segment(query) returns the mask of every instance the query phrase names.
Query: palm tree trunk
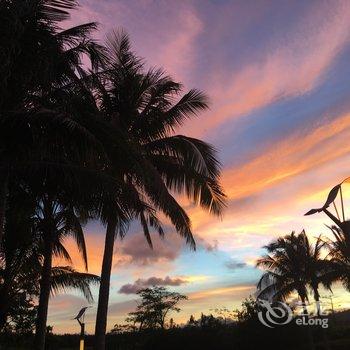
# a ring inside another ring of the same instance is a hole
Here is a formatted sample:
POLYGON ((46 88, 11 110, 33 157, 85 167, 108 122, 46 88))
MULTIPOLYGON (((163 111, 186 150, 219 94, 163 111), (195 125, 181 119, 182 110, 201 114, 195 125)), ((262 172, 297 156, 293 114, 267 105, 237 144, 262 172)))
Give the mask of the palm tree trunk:
POLYGON ((6 170, 5 172, 0 174, 0 246, 1 246, 4 234, 5 228, 5 218, 7 201, 8 191, 8 173, 6 170))
POLYGON ((50 235, 45 237, 44 246, 44 259, 40 284, 40 291, 38 311, 37 317, 36 328, 34 343, 34 350, 44 350, 45 348, 46 329, 48 310, 49 299, 51 287, 52 261, 52 255, 53 243, 52 236, 50 235))
POLYGON ((100 284, 98 305, 95 328, 95 350, 105 350, 105 341, 107 321, 108 305, 109 296, 110 280, 114 248, 115 233, 116 229, 116 224, 115 220, 108 221, 106 232, 104 252, 102 267, 100 284))
MULTIPOLYGON (((312 331, 310 326, 308 325, 305 326, 306 329, 308 345, 310 350, 314 350, 315 348, 312 331)), ((308 321, 309 317, 306 305, 306 299, 305 297, 301 297, 302 302, 303 306, 303 316, 304 320, 308 321)))
POLYGON ((318 290, 318 288, 317 287, 313 287, 314 297, 314 298, 316 305, 317 316, 321 316, 320 300, 320 296, 318 290))
MULTIPOLYGON (((313 287, 314 297, 315 303, 316 301, 317 312, 317 316, 320 317, 321 317, 320 297, 317 287, 313 287)), ((330 345, 328 336, 327 331, 329 330, 321 328, 321 332, 324 344, 325 349, 330 350, 330 345)))

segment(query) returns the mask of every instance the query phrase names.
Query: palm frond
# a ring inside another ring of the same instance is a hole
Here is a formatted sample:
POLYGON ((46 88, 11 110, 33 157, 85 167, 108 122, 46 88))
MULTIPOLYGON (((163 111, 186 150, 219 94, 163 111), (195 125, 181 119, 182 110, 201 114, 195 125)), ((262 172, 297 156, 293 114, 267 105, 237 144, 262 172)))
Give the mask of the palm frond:
POLYGON ((52 293, 56 294, 62 292, 64 292, 70 289, 74 289, 80 291, 89 302, 93 301, 93 297, 90 289, 90 285, 99 283, 100 279, 98 276, 91 274, 78 272, 69 266, 60 266, 58 267, 53 267, 52 272, 52 280, 51 287, 52 293))

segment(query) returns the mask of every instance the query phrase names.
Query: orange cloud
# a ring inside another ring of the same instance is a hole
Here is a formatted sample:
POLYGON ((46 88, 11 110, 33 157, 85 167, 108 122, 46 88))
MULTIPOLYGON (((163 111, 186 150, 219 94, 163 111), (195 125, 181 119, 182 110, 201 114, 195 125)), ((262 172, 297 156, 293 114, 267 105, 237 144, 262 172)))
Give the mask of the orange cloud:
POLYGON ((223 221, 213 218, 200 208, 187 205, 188 211, 192 220, 195 234, 210 243, 217 239, 219 249, 233 252, 239 249, 258 249, 275 236, 304 228, 315 234, 326 232, 322 222, 328 222, 328 218, 318 215, 306 218, 302 215, 311 208, 322 205, 331 187, 349 175, 349 170, 342 165, 350 161, 350 145, 348 141, 350 137, 350 114, 344 114, 332 120, 324 119, 321 125, 314 128, 293 134, 265 149, 261 149, 261 154, 242 165, 225 170, 223 174, 223 184, 229 199, 229 205, 224 214, 223 221))
POLYGON ((350 136, 350 114, 346 114, 333 121, 329 122, 317 127, 308 134, 299 134, 293 135, 272 146, 261 155, 252 160, 241 167, 230 169, 224 172, 223 181, 224 186, 230 199, 236 199, 251 195, 289 178, 300 174, 339 157, 347 154, 350 150, 350 145, 347 141, 350 136))
POLYGON ((197 292, 192 293, 188 296, 190 300, 202 299, 206 299, 209 297, 220 296, 228 294, 231 295, 237 292, 240 292, 245 291, 243 292, 251 291, 253 286, 251 285, 242 285, 238 286, 232 286, 219 288, 215 288, 197 292))

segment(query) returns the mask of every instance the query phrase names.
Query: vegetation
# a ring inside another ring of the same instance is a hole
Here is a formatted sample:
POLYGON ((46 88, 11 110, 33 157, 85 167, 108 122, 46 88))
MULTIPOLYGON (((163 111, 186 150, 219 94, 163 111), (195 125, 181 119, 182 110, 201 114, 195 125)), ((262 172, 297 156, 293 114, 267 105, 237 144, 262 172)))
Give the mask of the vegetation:
MULTIPOLYGON (((156 286, 138 291, 141 300, 135 311, 130 313, 126 325, 116 325, 106 340, 107 314, 115 238, 126 236, 130 222, 137 220, 141 224, 145 239, 152 249, 152 230, 162 237, 166 234, 160 217, 165 217, 191 248, 195 249, 191 220, 173 194, 183 195, 214 215, 220 216, 225 205, 225 194, 220 185, 220 166, 215 148, 199 139, 175 134, 187 119, 197 116, 208 108, 208 97, 197 89, 185 91, 183 86, 161 69, 147 68, 143 60, 133 51, 127 33, 120 31, 112 34, 103 46, 93 39, 96 23, 87 23, 63 30, 61 26, 78 3, 74 0, 5 0, 0 3, 0 181, 0 326, 2 343, 17 349, 21 347, 43 350, 47 347, 46 337, 50 338, 51 346, 60 348, 60 340, 48 331, 47 318, 50 295, 72 288, 81 292, 88 301, 92 299, 90 285, 100 283, 94 342, 94 350, 103 350, 116 344, 124 349, 162 349, 166 341, 168 348, 215 349, 219 338, 223 348, 251 349, 254 344, 250 333, 255 332, 261 349, 269 346, 267 339, 272 336, 277 348, 286 348, 286 339, 290 340, 291 348, 301 347, 307 337, 300 328, 291 325, 278 332, 264 328, 258 321, 259 303, 253 297, 244 301, 241 310, 215 309, 214 314, 193 317, 181 327, 170 317, 171 313, 180 311, 179 304, 186 296, 156 286), (90 220, 99 220, 106 228, 101 277, 88 273, 88 254, 85 243, 84 226, 90 220), (64 243, 67 236, 74 240, 85 264, 85 271, 76 271, 64 243), (65 261, 65 266, 54 266, 55 256, 65 261)), ((313 294, 319 316, 320 286, 330 290, 334 282, 339 281, 350 291, 350 239, 349 222, 332 214, 328 209, 342 187, 338 184, 331 192, 323 208, 310 210, 308 214, 324 211, 337 225, 331 227, 334 239, 328 240, 319 236, 313 244, 304 231, 281 237, 266 246, 268 254, 258 261, 257 266, 266 270, 257 285, 259 297, 274 301, 286 300, 296 293, 304 305, 313 294)))
MULTIPOLYGON (((130 324, 120 325, 114 328, 106 337, 106 349, 116 349, 125 350, 134 349, 139 350, 164 349, 164 343, 171 350, 185 348, 210 350, 219 348, 224 349, 251 350, 257 348, 265 350, 272 348, 292 350, 299 349, 304 350, 309 349, 307 342, 307 334, 304 327, 297 326, 293 323, 275 328, 267 328, 260 323, 257 314, 260 309, 253 297, 244 300, 240 309, 234 312, 243 316, 238 319, 225 321, 223 317, 212 314, 202 315, 197 319, 192 316, 185 324, 171 326, 169 318, 164 330, 159 327, 153 329, 149 328, 140 330, 130 324)), ((331 348, 337 350, 346 349, 350 346, 349 325, 350 316, 349 312, 336 312, 330 319, 330 326, 327 330, 331 348)), ((70 334, 64 335, 57 335, 49 334, 50 349, 76 349, 79 343, 79 336, 70 334)), ((8 349, 26 349, 26 344, 30 344, 30 337, 19 335, 13 339, 2 337, 3 344, 12 344, 13 348, 8 349)), ((312 330, 316 349, 324 349, 324 342, 321 329, 314 326, 312 330)), ((91 349, 93 345, 93 336, 86 336, 86 348, 91 349)))
POLYGON ((191 247, 195 248, 190 219, 171 193, 182 193, 215 215, 220 215, 224 206, 225 195, 219 184, 220 166, 213 147, 200 140, 174 134, 178 126, 207 108, 207 98, 204 93, 194 89, 182 94, 183 87, 160 69, 146 69, 142 60, 133 53, 127 35, 122 32, 113 34, 104 47, 91 39, 96 23, 88 23, 62 30, 59 25, 69 17, 69 13, 78 3, 73 0, 8 0, 0 3, 1 41, 0 154, 0 223, 1 277, 0 283, 1 304, 1 328, 16 329, 16 317, 20 307, 28 308, 30 320, 36 312, 34 349, 44 350, 45 346, 47 316, 50 292, 72 287, 80 289, 90 299, 89 284, 97 281, 97 277, 86 273, 77 272, 71 267, 53 267, 53 257, 58 256, 71 263, 69 255, 62 242, 68 236, 73 237, 88 269, 88 259, 82 226, 90 219, 100 220, 106 227, 105 246, 103 259, 96 325, 95 349, 104 349, 110 278, 115 237, 126 235, 129 223, 136 218, 141 224, 147 241, 152 248, 151 229, 155 229, 161 237, 165 234, 158 216, 161 211, 191 247), (37 297, 39 302, 37 307, 32 304, 37 297), (14 312, 11 305, 17 305, 14 312))
POLYGON ((132 323, 134 326, 138 324, 138 330, 149 329, 155 329, 159 328, 164 329, 167 315, 171 312, 179 312, 180 308, 177 306, 180 301, 188 299, 187 297, 178 293, 169 291, 165 288, 155 286, 150 288, 142 289, 137 293, 141 298, 141 301, 137 307, 136 311, 130 313, 126 321, 132 323))
POLYGON ((258 284, 259 297, 264 299, 269 297, 273 300, 284 300, 296 291, 304 305, 308 300, 308 288, 310 288, 318 305, 320 296, 318 288, 320 284, 329 289, 332 281, 329 278, 329 274, 334 266, 331 261, 321 258, 321 253, 326 243, 319 236, 314 245, 310 244, 308 237, 303 230, 298 236, 293 232, 289 235, 277 239, 265 247, 270 254, 258 260, 257 266, 268 270, 262 276, 258 284))

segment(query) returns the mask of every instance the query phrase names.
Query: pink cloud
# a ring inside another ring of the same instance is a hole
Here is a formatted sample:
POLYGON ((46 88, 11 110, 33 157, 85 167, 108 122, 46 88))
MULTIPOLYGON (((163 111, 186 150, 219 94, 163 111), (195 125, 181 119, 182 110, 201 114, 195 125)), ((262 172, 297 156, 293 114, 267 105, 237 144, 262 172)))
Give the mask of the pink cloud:
POLYGON ((198 35, 202 32, 203 26, 196 9, 191 2, 158 2, 145 0, 141 1, 104 1, 82 0, 78 11, 72 12, 72 18, 65 23, 66 27, 92 21, 99 22, 99 31, 95 34, 99 39, 104 40, 106 34, 118 28, 123 28, 129 33, 133 45, 138 55, 145 58, 147 63, 152 66, 164 67, 168 73, 175 76, 177 80, 186 81, 191 73, 197 56, 197 52, 195 42, 198 35))
POLYGON ((138 279, 133 283, 129 283, 124 285, 119 289, 119 293, 126 294, 135 294, 142 289, 145 288, 152 286, 179 286, 188 283, 188 280, 185 279, 181 277, 174 277, 166 276, 165 278, 157 277, 150 277, 146 279, 138 279))
POLYGON ((265 50, 259 51, 258 55, 250 58, 245 58, 247 63, 240 66, 238 71, 232 71, 226 66, 222 67, 224 74, 217 66, 218 70, 213 72, 210 81, 209 94, 213 102, 212 109, 200 123, 200 130, 206 129, 210 130, 228 119, 235 118, 264 107, 278 100, 295 97, 309 92, 319 85, 340 52, 349 39, 350 27, 350 3, 345 1, 331 3, 317 3, 312 8, 309 13, 302 15, 293 28, 287 35, 282 37, 277 34, 271 36, 271 40, 266 45, 265 50))
POLYGON ((125 238, 117 247, 115 259, 115 266, 123 266, 131 264, 139 266, 145 266, 157 263, 168 263, 174 261, 179 255, 183 246, 183 241, 181 238, 174 234, 167 235, 166 239, 162 239, 157 236, 152 237, 153 243, 153 249, 151 249, 142 233, 139 233, 125 238))

